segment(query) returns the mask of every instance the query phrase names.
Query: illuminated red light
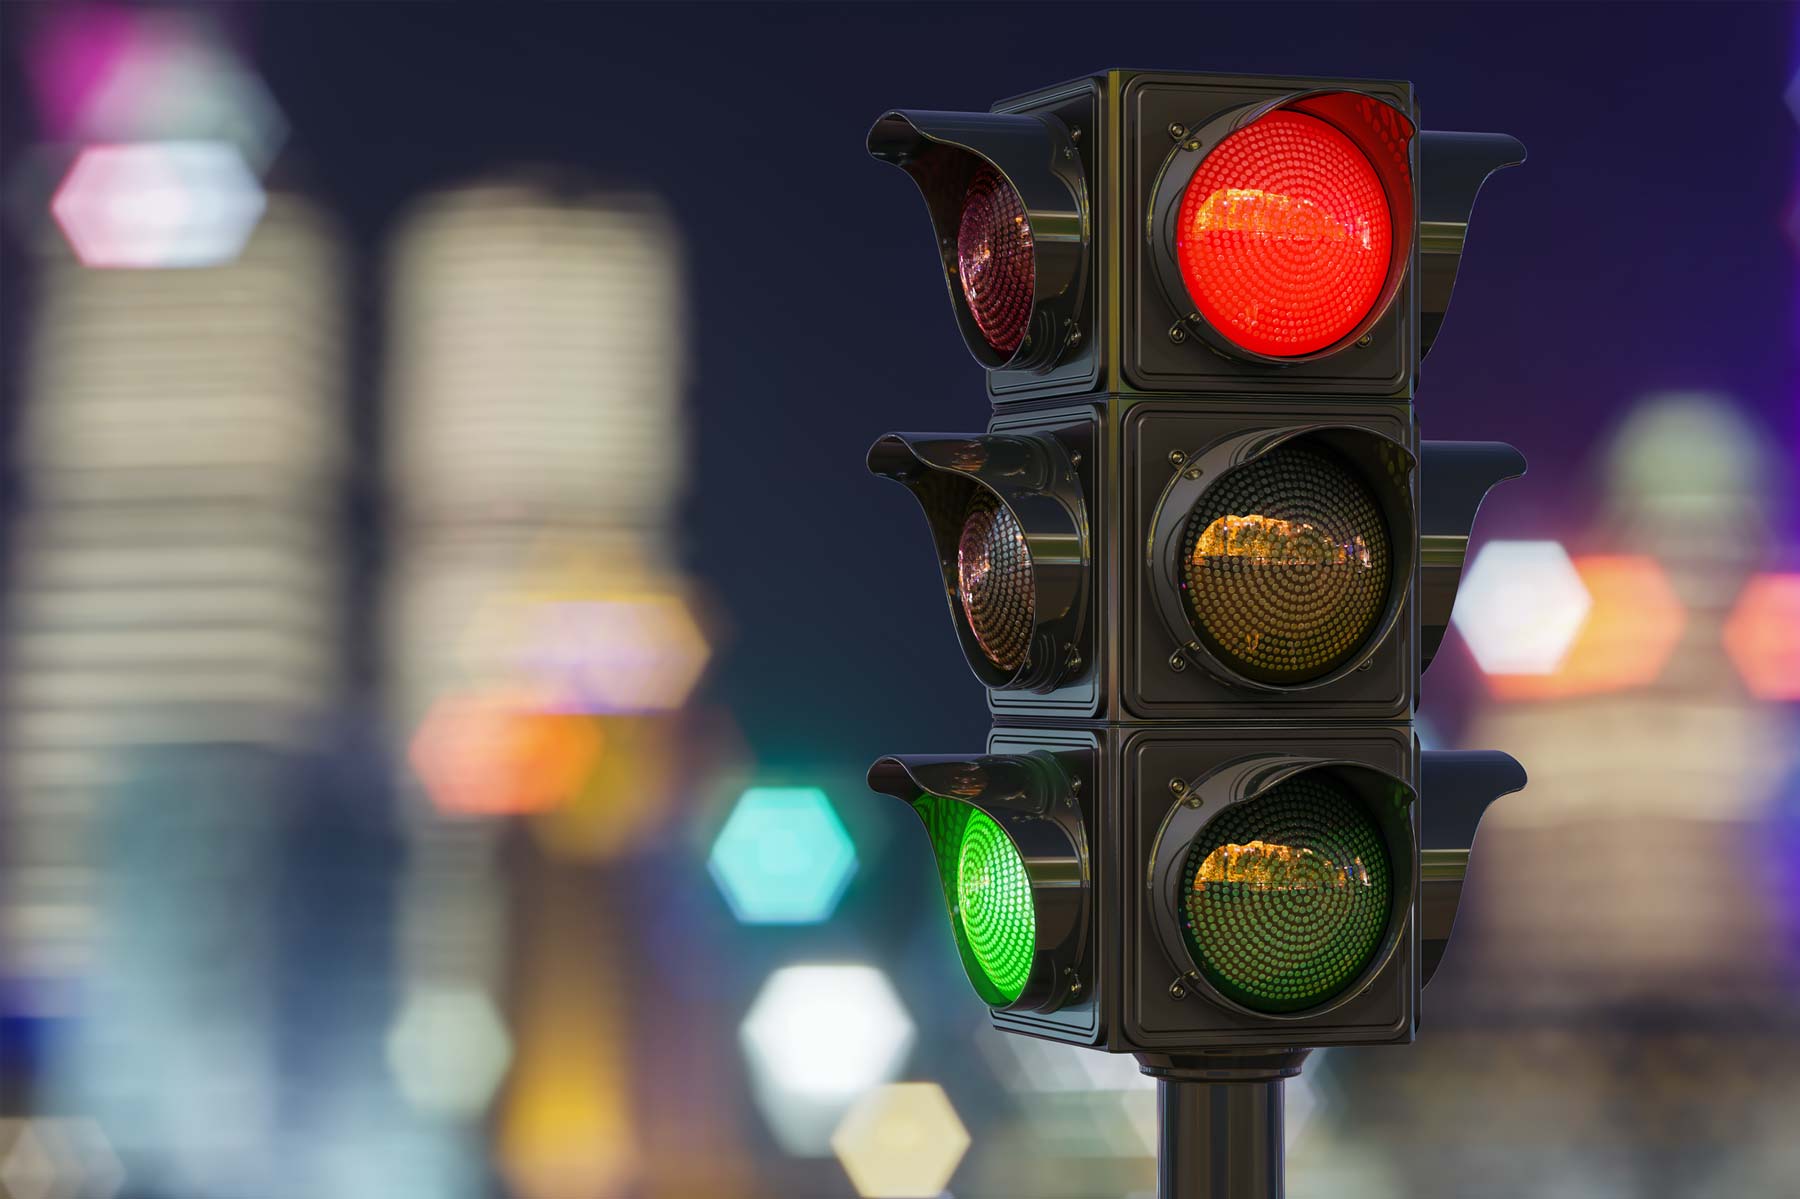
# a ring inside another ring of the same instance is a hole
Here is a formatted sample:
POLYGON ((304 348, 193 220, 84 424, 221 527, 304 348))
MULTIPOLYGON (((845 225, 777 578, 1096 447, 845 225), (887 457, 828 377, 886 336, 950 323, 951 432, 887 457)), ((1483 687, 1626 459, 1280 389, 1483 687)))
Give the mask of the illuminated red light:
POLYGON ((1185 286, 1199 315, 1232 344, 1269 358, 1304 356, 1330 347, 1354 333, 1380 299, 1392 265, 1394 228, 1388 198, 1374 165, 1354 141, 1328 122, 1294 110, 1277 110, 1228 136, 1199 163, 1184 192, 1176 233, 1176 257, 1185 286))
POLYGON ((957 241, 958 268, 963 294, 975 323, 994 351, 1011 355, 1021 346, 1031 316, 1035 282, 1035 263, 1031 228, 1019 192, 990 165, 978 169, 965 194, 957 241))

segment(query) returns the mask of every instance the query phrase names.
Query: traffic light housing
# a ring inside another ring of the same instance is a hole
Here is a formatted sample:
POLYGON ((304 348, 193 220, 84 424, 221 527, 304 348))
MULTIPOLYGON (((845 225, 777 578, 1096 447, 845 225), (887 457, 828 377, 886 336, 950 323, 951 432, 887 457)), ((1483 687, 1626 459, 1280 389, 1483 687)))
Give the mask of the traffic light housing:
POLYGON ((867 138, 871 155, 906 169, 924 196, 955 319, 997 405, 1092 393, 1410 397, 1449 302, 1476 193, 1490 172, 1523 161, 1523 147, 1506 135, 1422 131, 1411 84, 1391 81, 1112 70, 998 102, 990 114, 894 110, 878 119, 867 138), (1260 233, 1264 244, 1308 237, 1358 259, 1344 292, 1315 293, 1289 259, 1244 247, 1260 233), (983 331, 969 296, 993 287, 998 344, 983 331), (1233 301, 1251 301, 1270 317, 1254 330, 1233 316, 1233 301), (1200 237, 1181 238, 1183 211, 1208 226, 1200 237))
POLYGON ((1524 159, 1511 137, 1422 131, 1410 84, 1111 70, 998 104, 990 114, 890 110, 871 129, 869 152, 908 171, 924 197, 956 324, 984 373, 993 410, 985 432, 883 435, 868 452, 869 470, 906 486, 923 509, 957 640, 996 718, 984 755, 882 758, 869 773, 872 788, 905 801, 926 823, 960 960, 998 1027, 1157 1060, 1412 1040, 1421 990, 1448 939, 1469 849, 1433 810, 1477 811, 1524 776, 1506 755, 1450 759, 1420 752, 1412 722, 1421 678, 1447 623, 1476 511, 1490 486, 1525 469, 1511 446, 1422 441, 1413 403, 1419 365, 1447 310, 1476 193, 1492 170, 1524 159))

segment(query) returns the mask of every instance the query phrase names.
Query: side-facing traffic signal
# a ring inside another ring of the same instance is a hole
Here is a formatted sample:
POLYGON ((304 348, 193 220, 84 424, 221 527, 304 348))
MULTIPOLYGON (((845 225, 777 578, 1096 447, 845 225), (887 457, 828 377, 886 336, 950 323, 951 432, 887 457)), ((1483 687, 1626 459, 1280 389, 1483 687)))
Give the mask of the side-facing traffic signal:
POLYGON ((960 960, 998 1027, 1136 1056, 1164 1085, 1164 1186, 1196 1195, 1279 1191, 1279 1086, 1313 1046, 1411 1041, 1421 988, 1444 951, 1478 811, 1524 778, 1506 755, 1421 755, 1413 726, 1421 673, 1443 635, 1477 506, 1492 485, 1525 469, 1518 452, 1502 444, 1421 442, 1413 402, 1419 367, 1447 308, 1476 192, 1491 171, 1524 158, 1518 143, 1501 135, 1421 133, 1408 83, 1110 71, 997 104, 993 113, 890 111, 870 131, 869 152, 906 170, 924 194, 956 324, 985 374, 993 412, 985 433, 884 435, 869 452, 869 469, 908 487, 924 511, 956 637, 996 716, 983 756, 882 758, 870 771, 871 787, 909 803, 927 827, 960 960), (1253 1118, 1210 1124, 1212 1107, 1179 1089, 1217 1085, 1263 1088, 1253 1118), (1200 1142, 1218 1167, 1192 1173, 1200 1142))

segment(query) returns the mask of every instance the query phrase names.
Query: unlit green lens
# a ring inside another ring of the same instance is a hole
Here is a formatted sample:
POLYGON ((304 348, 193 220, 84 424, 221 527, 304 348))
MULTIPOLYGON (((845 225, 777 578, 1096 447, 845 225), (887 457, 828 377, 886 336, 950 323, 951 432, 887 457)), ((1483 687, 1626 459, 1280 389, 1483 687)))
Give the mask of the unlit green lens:
POLYGON ((965 826, 957 863, 957 917, 962 925, 972 959, 1004 1001, 1010 1003, 1021 995, 1029 976, 1036 943, 1035 917, 1030 883, 1023 860, 1012 841, 991 817, 974 811, 965 826))
POLYGON ((1263 796, 1228 808, 1202 831, 1190 847, 1183 876, 1186 938, 1197 969, 1225 996, 1255 1011, 1295 1012, 1323 1004, 1358 979, 1381 948, 1392 904, 1392 873, 1383 835, 1370 811, 1338 783, 1317 775, 1304 775, 1278 785, 1263 796))

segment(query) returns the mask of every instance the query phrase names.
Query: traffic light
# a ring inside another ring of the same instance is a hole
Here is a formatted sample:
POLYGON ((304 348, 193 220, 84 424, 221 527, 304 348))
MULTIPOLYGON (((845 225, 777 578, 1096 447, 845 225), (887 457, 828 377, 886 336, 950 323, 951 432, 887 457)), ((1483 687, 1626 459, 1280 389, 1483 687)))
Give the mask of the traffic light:
MULTIPOLYGON (((869 470, 908 487, 924 512, 956 638, 996 720, 982 756, 882 758, 869 772, 872 789, 907 802, 925 823, 964 971, 998 1027, 1135 1056, 1167 1086, 1238 1084, 1276 1088, 1311 1047, 1411 1041, 1421 992, 1447 942, 1478 812, 1524 777, 1506 755, 1422 755, 1413 727, 1421 677, 1447 625, 1473 520, 1488 489, 1525 468, 1509 445, 1421 441, 1413 400, 1420 367, 1448 306, 1476 193, 1492 171, 1523 160, 1523 147, 1504 135, 1421 132, 1409 83, 1109 71, 996 104, 992 113, 891 110, 869 132, 870 154, 905 169, 923 194, 956 325, 985 375, 992 412, 984 433, 883 435, 868 452, 869 470)), ((1165 1090, 1164 1152, 1181 1159, 1196 1130, 1165 1090)), ((1270 1103, 1246 1142, 1266 1157, 1270 1103)))

